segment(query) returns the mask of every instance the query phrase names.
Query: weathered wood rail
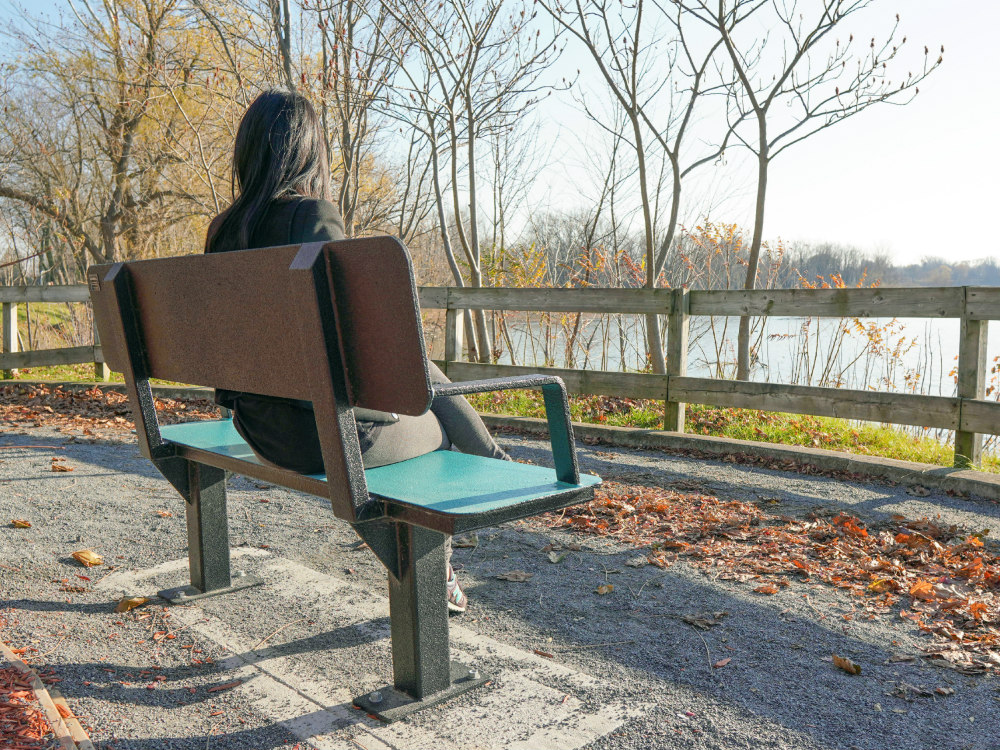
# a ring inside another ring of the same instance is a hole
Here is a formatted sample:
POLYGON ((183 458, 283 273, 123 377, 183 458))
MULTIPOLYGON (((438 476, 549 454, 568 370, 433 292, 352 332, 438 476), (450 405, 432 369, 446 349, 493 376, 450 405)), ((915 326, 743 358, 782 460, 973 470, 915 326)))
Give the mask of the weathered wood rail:
POLYGON ((460 380, 533 372, 540 368, 463 362, 463 309, 551 312, 661 314, 668 318, 666 375, 544 368, 562 377, 572 392, 664 400, 666 430, 684 431, 685 403, 776 411, 955 430, 955 465, 964 467, 981 463, 982 434, 1000 434, 1000 403, 985 400, 987 373, 986 349, 988 321, 1000 319, 1000 288, 975 287, 687 291, 682 289, 476 289, 471 288, 421 288, 421 307, 446 310, 445 356, 441 366, 451 379, 460 380), (885 317, 949 318, 961 320, 957 394, 951 397, 689 377, 686 372, 690 316, 738 316, 746 314, 759 316, 854 318, 885 317))
MULTIPOLYGON (((686 403, 786 412, 955 430, 955 466, 977 465, 981 460, 982 434, 1000 434, 1000 403, 986 400, 988 320, 1000 320, 1000 287, 955 287, 877 289, 691 291, 680 289, 535 289, 426 287, 419 289, 422 308, 446 310, 444 359, 439 363, 452 380, 461 380, 545 371, 562 376, 571 392, 664 400, 666 430, 683 431, 686 403), (686 373, 690 316, 737 316, 745 314, 762 316, 853 318, 886 317, 952 318, 961 320, 957 394, 950 397, 688 377, 686 373), (659 314, 667 317, 666 375, 471 363, 463 360, 463 318, 465 309, 614 314, 659 314)), ((27 352, 18 352, 17 305, 44 302, 89 302, 89 292, 85 285, 53 287, 0 287, 0 303, 3 309, 3 352, 0 356, 0 371, 37 366, 94 362, 97 379, 109 378, 98 340, 90 346, 27 352)))
POLYGON ((105 363, 96 328, 93 332, 94 343, 90 345, 43 350, 21 351, 18 333, 18 306, 36 303, 90 303, 89 289, 85 284, 76 285, 0 287, 0 306, 2 310, 2 336, 3 352, 0 356, 0 372, 4 378, 10 378, 21 368, 87 363, 94 363, 95 379, 107 382, 111 374, 105 363))

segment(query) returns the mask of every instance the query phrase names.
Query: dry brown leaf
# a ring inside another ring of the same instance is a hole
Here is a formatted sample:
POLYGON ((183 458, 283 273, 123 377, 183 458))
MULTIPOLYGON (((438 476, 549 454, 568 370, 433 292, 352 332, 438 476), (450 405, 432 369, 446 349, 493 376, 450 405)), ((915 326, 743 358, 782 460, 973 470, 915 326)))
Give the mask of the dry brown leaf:
POLYGON ((846 672, 853 675, 861 675, 861 667, 847 658, 833 654, 832 658, 834 665, 846 672))
POLYGON ((943 696, 949 696, 954 695, 955 691, 953 688, 943 687, 938 687, 934 689, 936 693, 943 696))
POLYGON ((74 468, 63 464, 53 463, 51 466, 51 472, 70 472, 74 471, 74 468))
POLYGON ((155 512, 160 517, 166 518, 168 517, 172 517, 173 515, 171 511, 162 509, 155 512))
POLYGON ((769 595, 773 595, 778 593, 779 589, 776 585, 768 583, 769 584, 764 584, 755 588, 754 591, 758 593, 769 595))
POLYGON ((19 519, 13 519, 10 524, 15 528, 31 528, 31 523, 25 520, 19 519))
POLYGON ((206 692, 210 693, 224 690, 236 687, 242 684, 243 680, 238 680, 215 686, 211 688, 208 688, 206 692))
POLYGON ((598 587, 595 591, 595 593, 602 596, 612 592, 614 590, 614 586, 610 584, 603 584, 598 587))
POLYGON ((119 613, 123 613, 144 605, 151 600, 147 597, 126 597, 121 598, 116 605, 113 612, 119 613))
POLYGON ((514 582, 525 582, 532 578, 534 574, 520 570, 513 570, 496 575, 496 579, 514 582))
POLYGON ((913 496, 922 497, 926 497, 931 494, 931 490, 924 486, 920 485, 914 485, 906 489, 907 493, 913 496))
POLYGON ((554 654, 537 649, 534 649, 534 654, 550 659, 554 659, 554 654))
POLYGON ((720 660, 713 664, 713 668, 717 669, 722 668, 729 664, 731 661, 731 657, 727 657, 720 660))
POLYGON ((930 601, 936 598, 933 583, 925 580, 919 580, 910 587, 909 592, 910 596, 921 600, 930 601))
POLYGON ((97 553, 93 552, 92 550, 84 549, 72 553, 72 557, 85 566, 90 567, 103 564, 103 557, 97 553))
POLYGON ((469 533, 454 536, 452 539, 452 546, 455 548, 473 548, 478 547, 479 543, 478 533, 474 531, 469 533))
POLYGON ((713 626, 721 624, 721 618, 729 614, 727 611, 719 611, 715 612, 705 612, 685 615, 681 617, 682 621, 701 629, 708 629, 713 626))

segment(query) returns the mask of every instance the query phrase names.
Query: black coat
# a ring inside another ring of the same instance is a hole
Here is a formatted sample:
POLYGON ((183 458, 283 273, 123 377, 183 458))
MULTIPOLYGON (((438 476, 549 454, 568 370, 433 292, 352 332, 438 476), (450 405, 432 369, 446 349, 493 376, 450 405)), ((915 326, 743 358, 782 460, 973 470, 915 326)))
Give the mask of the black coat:
MULTIPOLYGON (((216 403, 233 411, 234 426, 260 459, 287 469, 308 474, 323 472, 323 463, 313 409, 311 403, 280 398, 222 390, 216 390, 216 403)), ((343 222, 338 210, 331 202, 310 198, 295 197, 273 203, 251 238, 251 248, 279 246, 326 240, 340 240, 345 238, 343 222)), ((379 428, 375 423, 358 421, 359 440, 363 452, 373 443, 379 428)), ((213 221, 209 229, 206 251, 221 223, 221 215, 213 221)))

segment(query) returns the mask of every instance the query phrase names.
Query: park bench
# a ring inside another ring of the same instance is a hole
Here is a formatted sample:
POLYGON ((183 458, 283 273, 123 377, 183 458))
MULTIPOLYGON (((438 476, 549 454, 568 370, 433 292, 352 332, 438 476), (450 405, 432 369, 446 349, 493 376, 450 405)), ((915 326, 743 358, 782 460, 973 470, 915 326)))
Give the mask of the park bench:
POLYGON ((486 527, 590 500, 599 477, 579 473, 565 388, 560 378, 538 375, 439 385, 430 384, 418 301, 409 257, 403 244, 390 236, 93 266, 87 275, 104 356, 112 369, 124 373, 140 449, 185 499, 191 585, 160 593, 174 604, 226 593, 260 582, 230 570, 225 477, 231 472, 329 499, 334 514, 348 523, 387 568, 389 581, 393 685, 356 698, 354 704, 388 722, 483 684, 489 677, 449 659, 445 535, 486 527), (353 408, 412 415, 425 413, 435 397, 519 388, 542 388, 550 432, 554 469, 440 450, 403 462, 367 470, 363 469, 353 408), (313 402, 325 470, 324 475, 303 475, 260 462, 227 419, 159 426, 150 385, 151 378, 313 402))

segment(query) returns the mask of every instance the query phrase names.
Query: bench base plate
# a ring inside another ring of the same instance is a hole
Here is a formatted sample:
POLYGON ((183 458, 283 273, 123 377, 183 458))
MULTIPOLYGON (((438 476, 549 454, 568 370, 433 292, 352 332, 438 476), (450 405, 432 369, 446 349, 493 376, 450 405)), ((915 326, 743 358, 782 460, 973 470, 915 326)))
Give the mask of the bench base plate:
POLYGON ((171 604, 185 604, 200 599, 222 595, 243 589, 263 584, 263 580, 256 576, 246 574, 241 571, 233 574, 231 586, 211 590, 206 592, 190 585, 172 588, 159 591, 157 595, 171 604))
POLYGON ((421 700, 417 700, 391 686, 387 686, 354 699, 352 704, 388 724, 418 711, 436 705, 482 685, 492 679, 489 675, 482 674, 460 663, 451 661, 451 686, 421 700))

